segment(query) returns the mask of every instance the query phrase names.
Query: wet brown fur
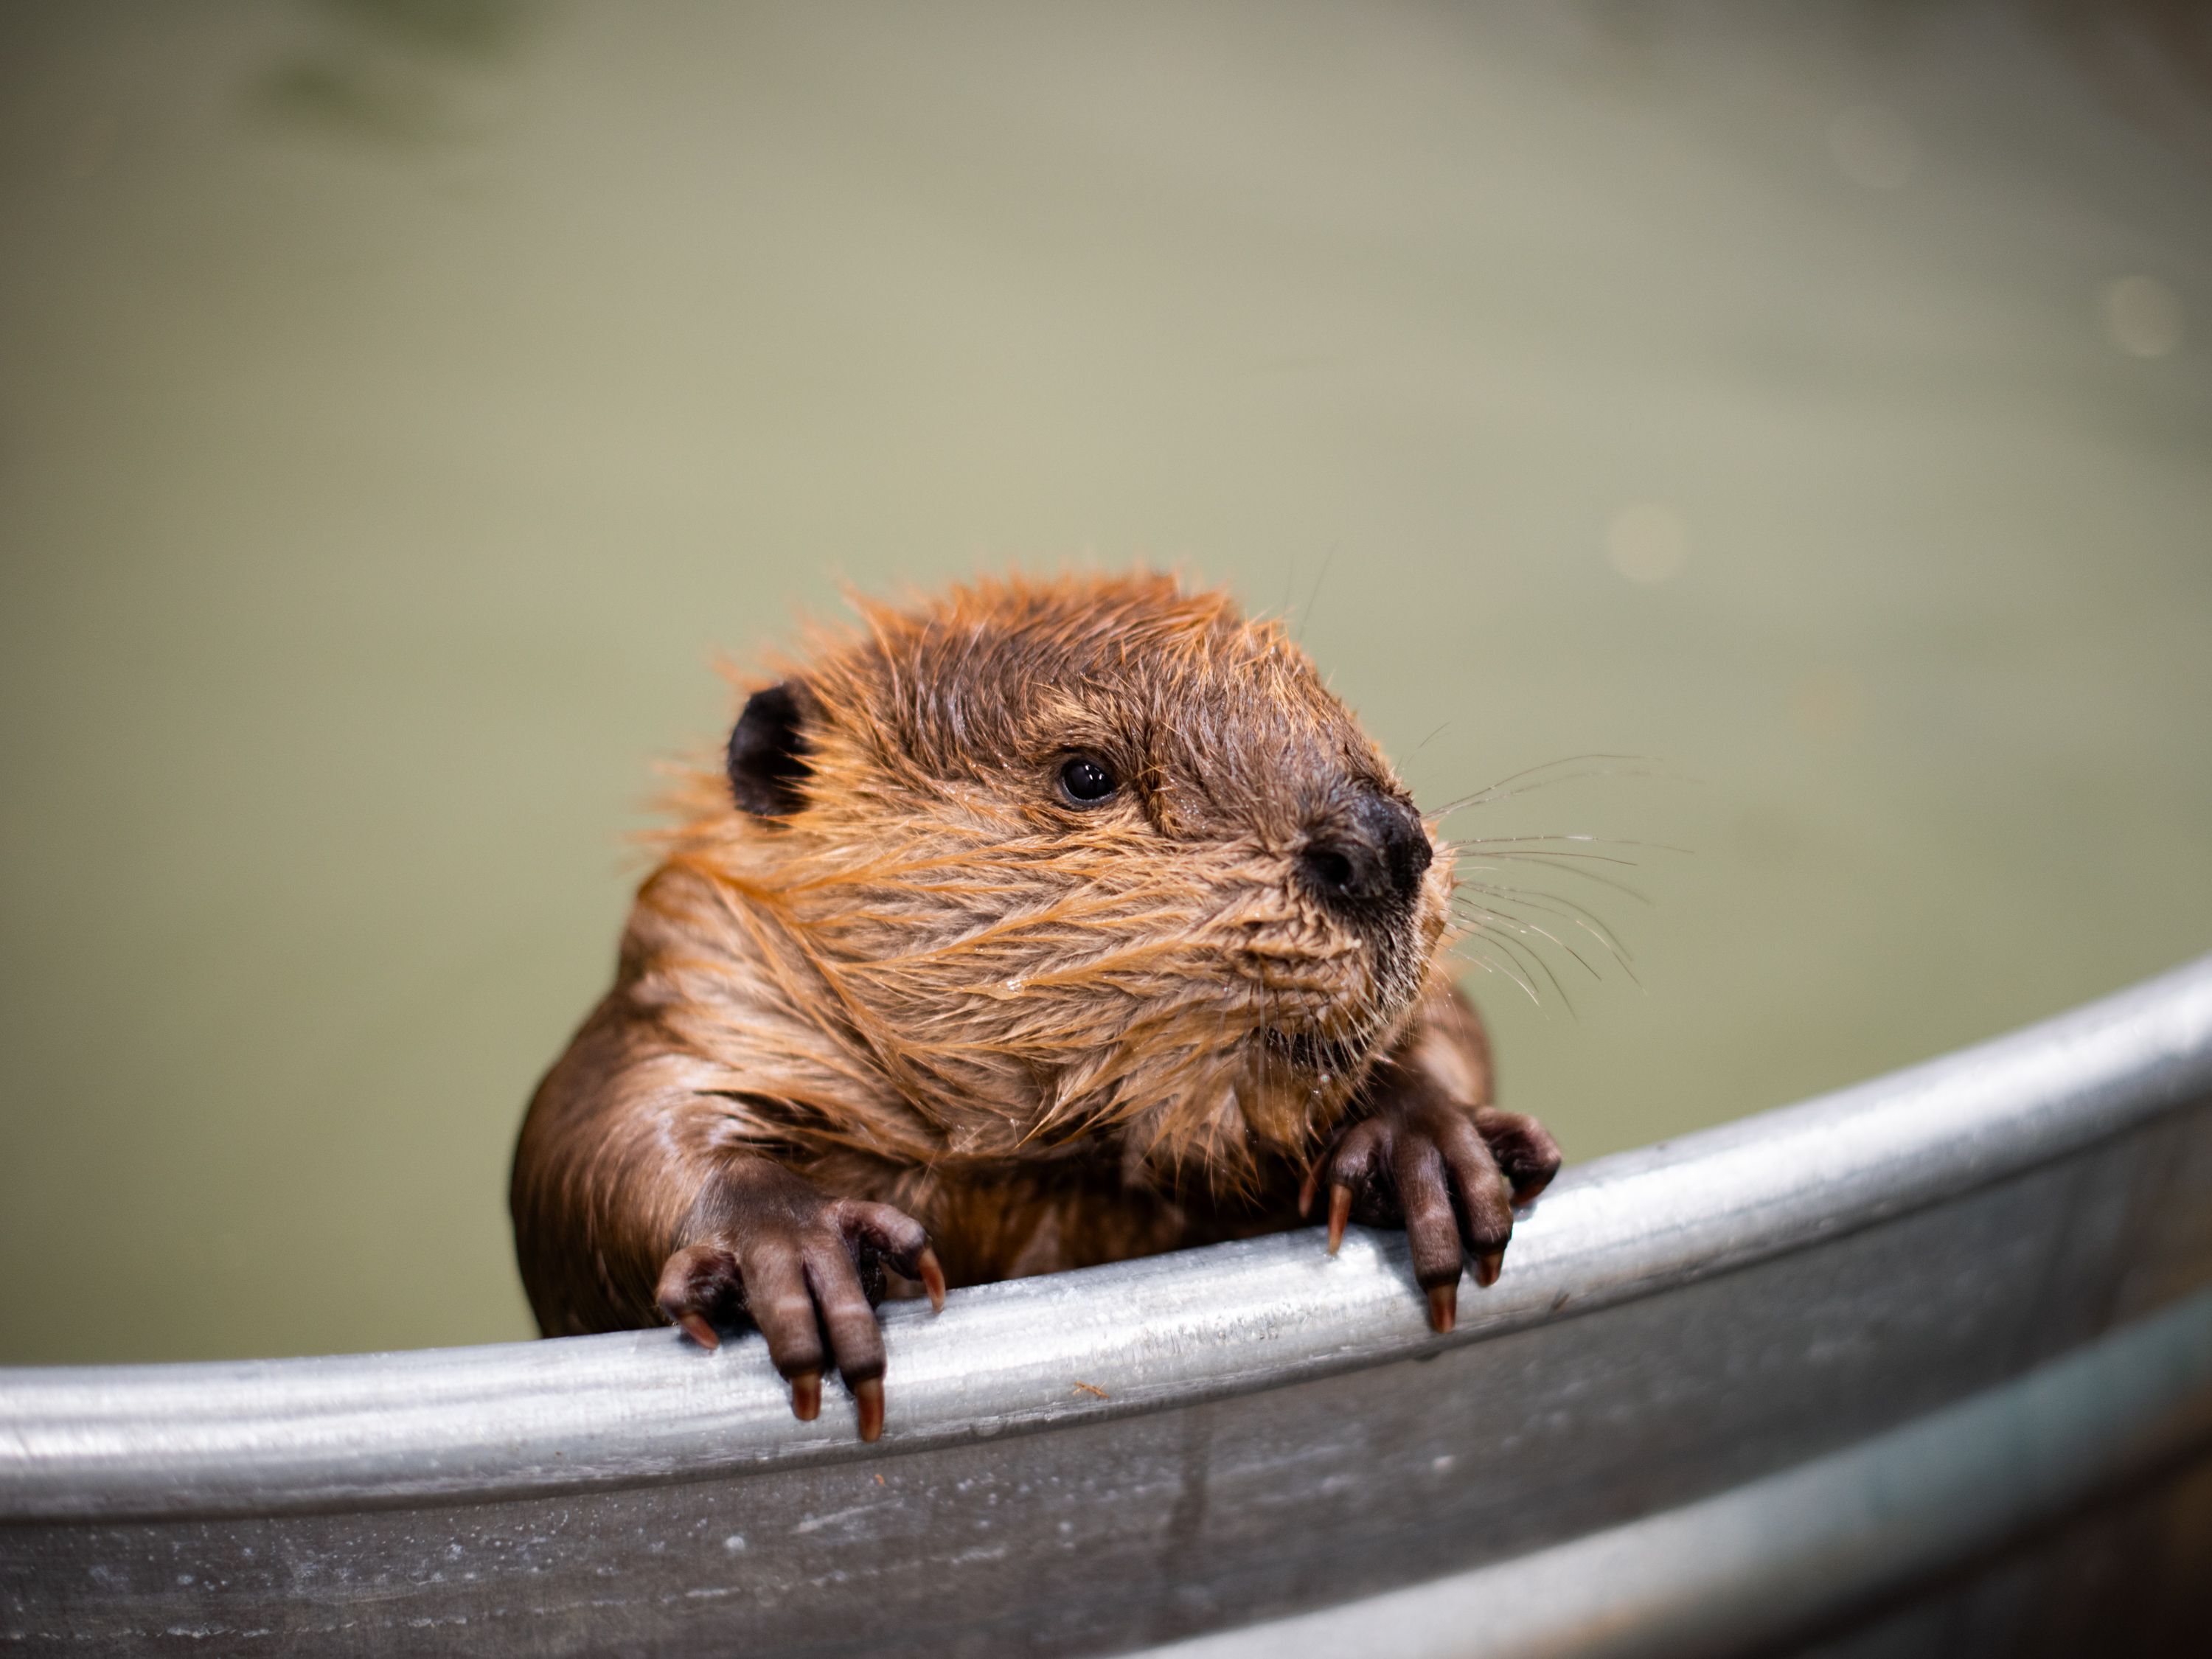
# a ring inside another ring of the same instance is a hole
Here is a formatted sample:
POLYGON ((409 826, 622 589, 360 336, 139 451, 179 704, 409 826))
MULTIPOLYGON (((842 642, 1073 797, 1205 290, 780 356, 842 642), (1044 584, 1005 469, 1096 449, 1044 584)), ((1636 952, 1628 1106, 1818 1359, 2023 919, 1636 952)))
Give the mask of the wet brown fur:
POLYGON ((1404 786, 1278 623, 1244 620, 1227 596, 1142 576, 985 580, 907 607, 863 605, 857 629, 814 636, 792 678, 810 769, 791 811, 768 818, 737 808, 726 777, 703 771, 684 787, 685 816, 636 898, 612 988, 538 1090, 516 1153, 512 1197, 523 1277, 543 1329, 556 1334, 653 1323, 662 1264, 700 1235, 702 1196, 735 1161, 764 1157, 837 1196, 894 1204, 925 1224, 954 1285, 1090 1264, 1292 1224, 1298 1181, 1334 1129, 1372 1108, 1378 1076, 1413 1074, 1466 1109, 1489 1103, 1489 1060, 1480 1026, 1441 966, 1453 876, 1441 848, 1401 916, 1386 927, 1351 923, 1308 894, 1294 869, 1300 848, 1352 811, 1363 790, 1406 801, 1404 786), (1104 757, 1124 781, 1110 802, 1081 810, 1054 793, 1056 769, 1075 753, 1104 757))

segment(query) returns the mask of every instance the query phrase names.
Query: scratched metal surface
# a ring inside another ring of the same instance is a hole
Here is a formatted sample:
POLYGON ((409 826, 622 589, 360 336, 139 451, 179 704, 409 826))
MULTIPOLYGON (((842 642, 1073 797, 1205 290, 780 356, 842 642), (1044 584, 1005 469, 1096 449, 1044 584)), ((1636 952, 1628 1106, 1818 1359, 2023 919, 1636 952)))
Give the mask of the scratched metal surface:
MULTIPOLYGON (((2212 958, 2055 1021, 1834 1096, 1572 1171, 1526 1220, 1498 1286, 1465 1297, 1466 1324, 1449 1340, 1426 1334, 1397 1239, 1358 1233, 1333 1262, 1308 1233, 957 1294, 945 1314, 890 1310, 891 1418, 879 1447, 859 1448, 842 1401, 812 1426, 791 1421, 756 1340, 705 1357, 665 1333, 421 1353, 246 1364, 17 1370, 0 1379, 0 1632, 11 1651, 577 1652, 1103 1652, 1296 1614, 1532 1555, 1732 1492, 2002 1394, 2046 1362, 2106 1353, 2153 1317, 2190 1319, 2212 1263, 2212 958)), ((1984 1516, 1995 1539, 2024 1520, 1999 1504, 1984 1516)))
MULTIPOLYGON (((1816 1632, 1888 1592, 1973 1565, 1991 1544, 2076 1519, 2085 1492, 2140 1486, 2201 1505, 2212 1459, 2212 1292, 2203 1292, 2027 1374, 1838 1452, 1665 1512, 1413 1588, 1154 1649, 1155 1659, 1278 1659, 1284 1654, 1340 1654, 1370 1644, 1400 1659, 1541 1652, 1600 1656, 1725 1653, 1767 1638, 1816 1632)), ((1838 1644, 1820 1644, 1806 1656, 2071 1653, 2167 1655, 2191 1651, 2212 1624, 2212 1585, 2203 1572, 2203 1520, 2136 1516, 2130 1528, 2197 1545, 2195 1584, 2171 1571, 2106 1575, 2099 1597, 2037 1595, 2034 1578, 2014 1578, 2012 1560, 1912 1597, 1903 1613, 1885 1607, 1838 1644), (2039 1605, 2063 1617, 2044 1642, 2028 1620, 2039 1605), (2109 1592, 2128 1577, 2124 1609, 2109 1592)), ((2081 1580, 2082 1539, 2016 1553, 2063 1579, 2081 1580)), ((2110 1529, 2111 1517, 2094 1516, 2061 1532, 2110 1529)))

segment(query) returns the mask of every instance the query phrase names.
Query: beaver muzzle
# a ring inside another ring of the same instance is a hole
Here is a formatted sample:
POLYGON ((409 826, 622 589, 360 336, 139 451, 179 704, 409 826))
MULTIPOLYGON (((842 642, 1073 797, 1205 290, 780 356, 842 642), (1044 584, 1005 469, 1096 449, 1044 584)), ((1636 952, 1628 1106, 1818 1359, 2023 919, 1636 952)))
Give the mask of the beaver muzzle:
POLYGON ((1379 792, 1364 792, 1350 811, 1313 833, 1298 855, 1296 866, 1300 882, 1313 896, 1348 921, 1362 925, 1395 921, 1412 907, 1435 854, 1425 828, 1410 805, 1379 792))

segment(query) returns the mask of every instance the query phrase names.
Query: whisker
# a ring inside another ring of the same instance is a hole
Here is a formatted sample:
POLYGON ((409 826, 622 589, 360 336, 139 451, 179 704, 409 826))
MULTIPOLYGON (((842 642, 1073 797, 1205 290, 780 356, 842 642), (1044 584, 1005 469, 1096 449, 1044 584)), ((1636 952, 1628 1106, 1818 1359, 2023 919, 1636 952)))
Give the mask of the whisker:
POLYGON ((1632 954, 1601 920, 1572 901, 1556 895, 1532 893, 1524 889, 1499 887, 1486 884, 1469 884, 1472 890, 1484 895, 1488 901, 1510 916, 1514 913, 1504 907, 1509 903, 1524 905, 1568 921, 1590 936, 1640 988, 1640 976, 1635 972, 1632 954))
POLYGON ((1480 921, 1495 920, 1502 922, 1518 933, 1542 938, 1568 953, 1594 981, 1602 981, 1603 975, 1571 945, 1542 927, 1508 912, 1460 901, 1463 913, 1480 921))
POLYGON ((1620 762, 1650 764, 1652 757, 1603 751, 1585 751, 1525 768, 1496 780, 1486 787, 1492 789, 1500 788, 1549 770, 1589 762, 1620 762))
POLYGON ((1625 961, 1633 956, 1602 918, 1577 900, 1565 895, 1501 884, 1461 882, 1469 890, 1534 906, 1551 914, 1577 921, 1602 939, 1608 948, 1625 961))
MULTIPOLYGON (((1555 864, 1548 861, 1562 855, 1541 851, 1495 853, 1492 856, 1519 860, 1565 874, 1573 875, 1620 892, 1649 906, 1652 902, 1647 895, 1615 878, 1573 864, 1555 864)), ((1635 868, 1633 861, 1607 860, 1608 863, 1626 863, 1635 868)), ((1478 865, 1475 869, 1488 867, 1478 865)))
POLYGON ((1574 851, 1547 847, 1516 847, 1508 845, 1492 844, 1483 848, 1477 856, 1486 858, 1534 858, 1607 863, 1630 868, 1641 867, 1638 860, 1601 853, 1574 851))
POLYGON ((1574 1012, 1571 1000, 1556 974, 1540 954, 1511 937, 1509 933, 1492 931, 1478 920, 1475 924, 1477 933, 1494 944, 1534 980, 1540 973, 1571 1013, 1574 1012))
POLYGON ((1594 982, 1603 982, 1604 974, 1575 947, 1541 926, 1504 911, 1462 908, 1461 915, 1480 928, 1501 927, 1521 939, 1524 949, 1541 963, 1544 958, 1537 947, 1528 941, 1536 938, 1566 952, 1594 982))
POLYGON ((1664 777, 1671 775, 1649 757, 1595 752, 1569 757, 1511 774, 1439 808, 1437 816, 1447 816, 1475 805, 1510 799, 1542 788, 1591 777, 1620 775, 1664 777), (1589 769, 1553 776, 1540 775, 1560 769, 1591 763, 1620 763, 1616 765, 1589 766, 1589 769))
POLYGON ((1301 645, 1316 600, 1327 577, 1340 544, 1333 544, 1328 552, 1304 605, 1301 610, 1294 641, 1301 645))
POLYGON ((1599 847, 1631 848, 1689 855, 1690 849, 1670 844, 1638 840, 1599 836, 1583 833, 1447 838, 1438 845, 1451 849, 1534 847, 1539 844, 1564 842, 1599 847))
POLYGON ((1533 1006, 1540 1008, 1544 1006, 1534 990, 1521 975, 1498 963, 1482 951, 1474 947, 1472 941, 1477 935, 1471 933, 1456 943, 1455 948, 1462 951, 1474 963, 1486 972, 1503 975, 1518 988, 1528 999, 1533 1006))

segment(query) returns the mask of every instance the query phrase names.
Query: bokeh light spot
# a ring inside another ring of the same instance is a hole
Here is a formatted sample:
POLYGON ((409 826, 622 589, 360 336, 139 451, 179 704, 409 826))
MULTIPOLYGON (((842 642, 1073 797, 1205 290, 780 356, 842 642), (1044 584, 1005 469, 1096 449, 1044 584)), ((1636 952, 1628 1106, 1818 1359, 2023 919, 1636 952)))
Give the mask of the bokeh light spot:
POLYGON ((2180 346, 2184 332, 2184 318, 2180 298, 2171 287, 2154 277, 2136 275, 2119 278, 2107 284, 2100 295, 2100 313, 2106 337, 2117 349, 2130 356, 2147 359, 2167 356, 2180 346))
POLYGON ((1638 585, 1654 586, 1679 576, 1686 563, 1689 544, 1686 527, 1680 514, 1664 504, 1648 502, 1627 506, 1614 515, 1606 534, 1607 560, 1618 574, 1638 585))
POLYGON ((1893 190, 1908 183, 1919 167, 1920 148, 1910 125, 1894 110, 1878 105, 1860 105, 1844 109, 1831 121, 1826 136, 1829 151, 1838 169, 1850 180, 1870 189, 1893 190))

